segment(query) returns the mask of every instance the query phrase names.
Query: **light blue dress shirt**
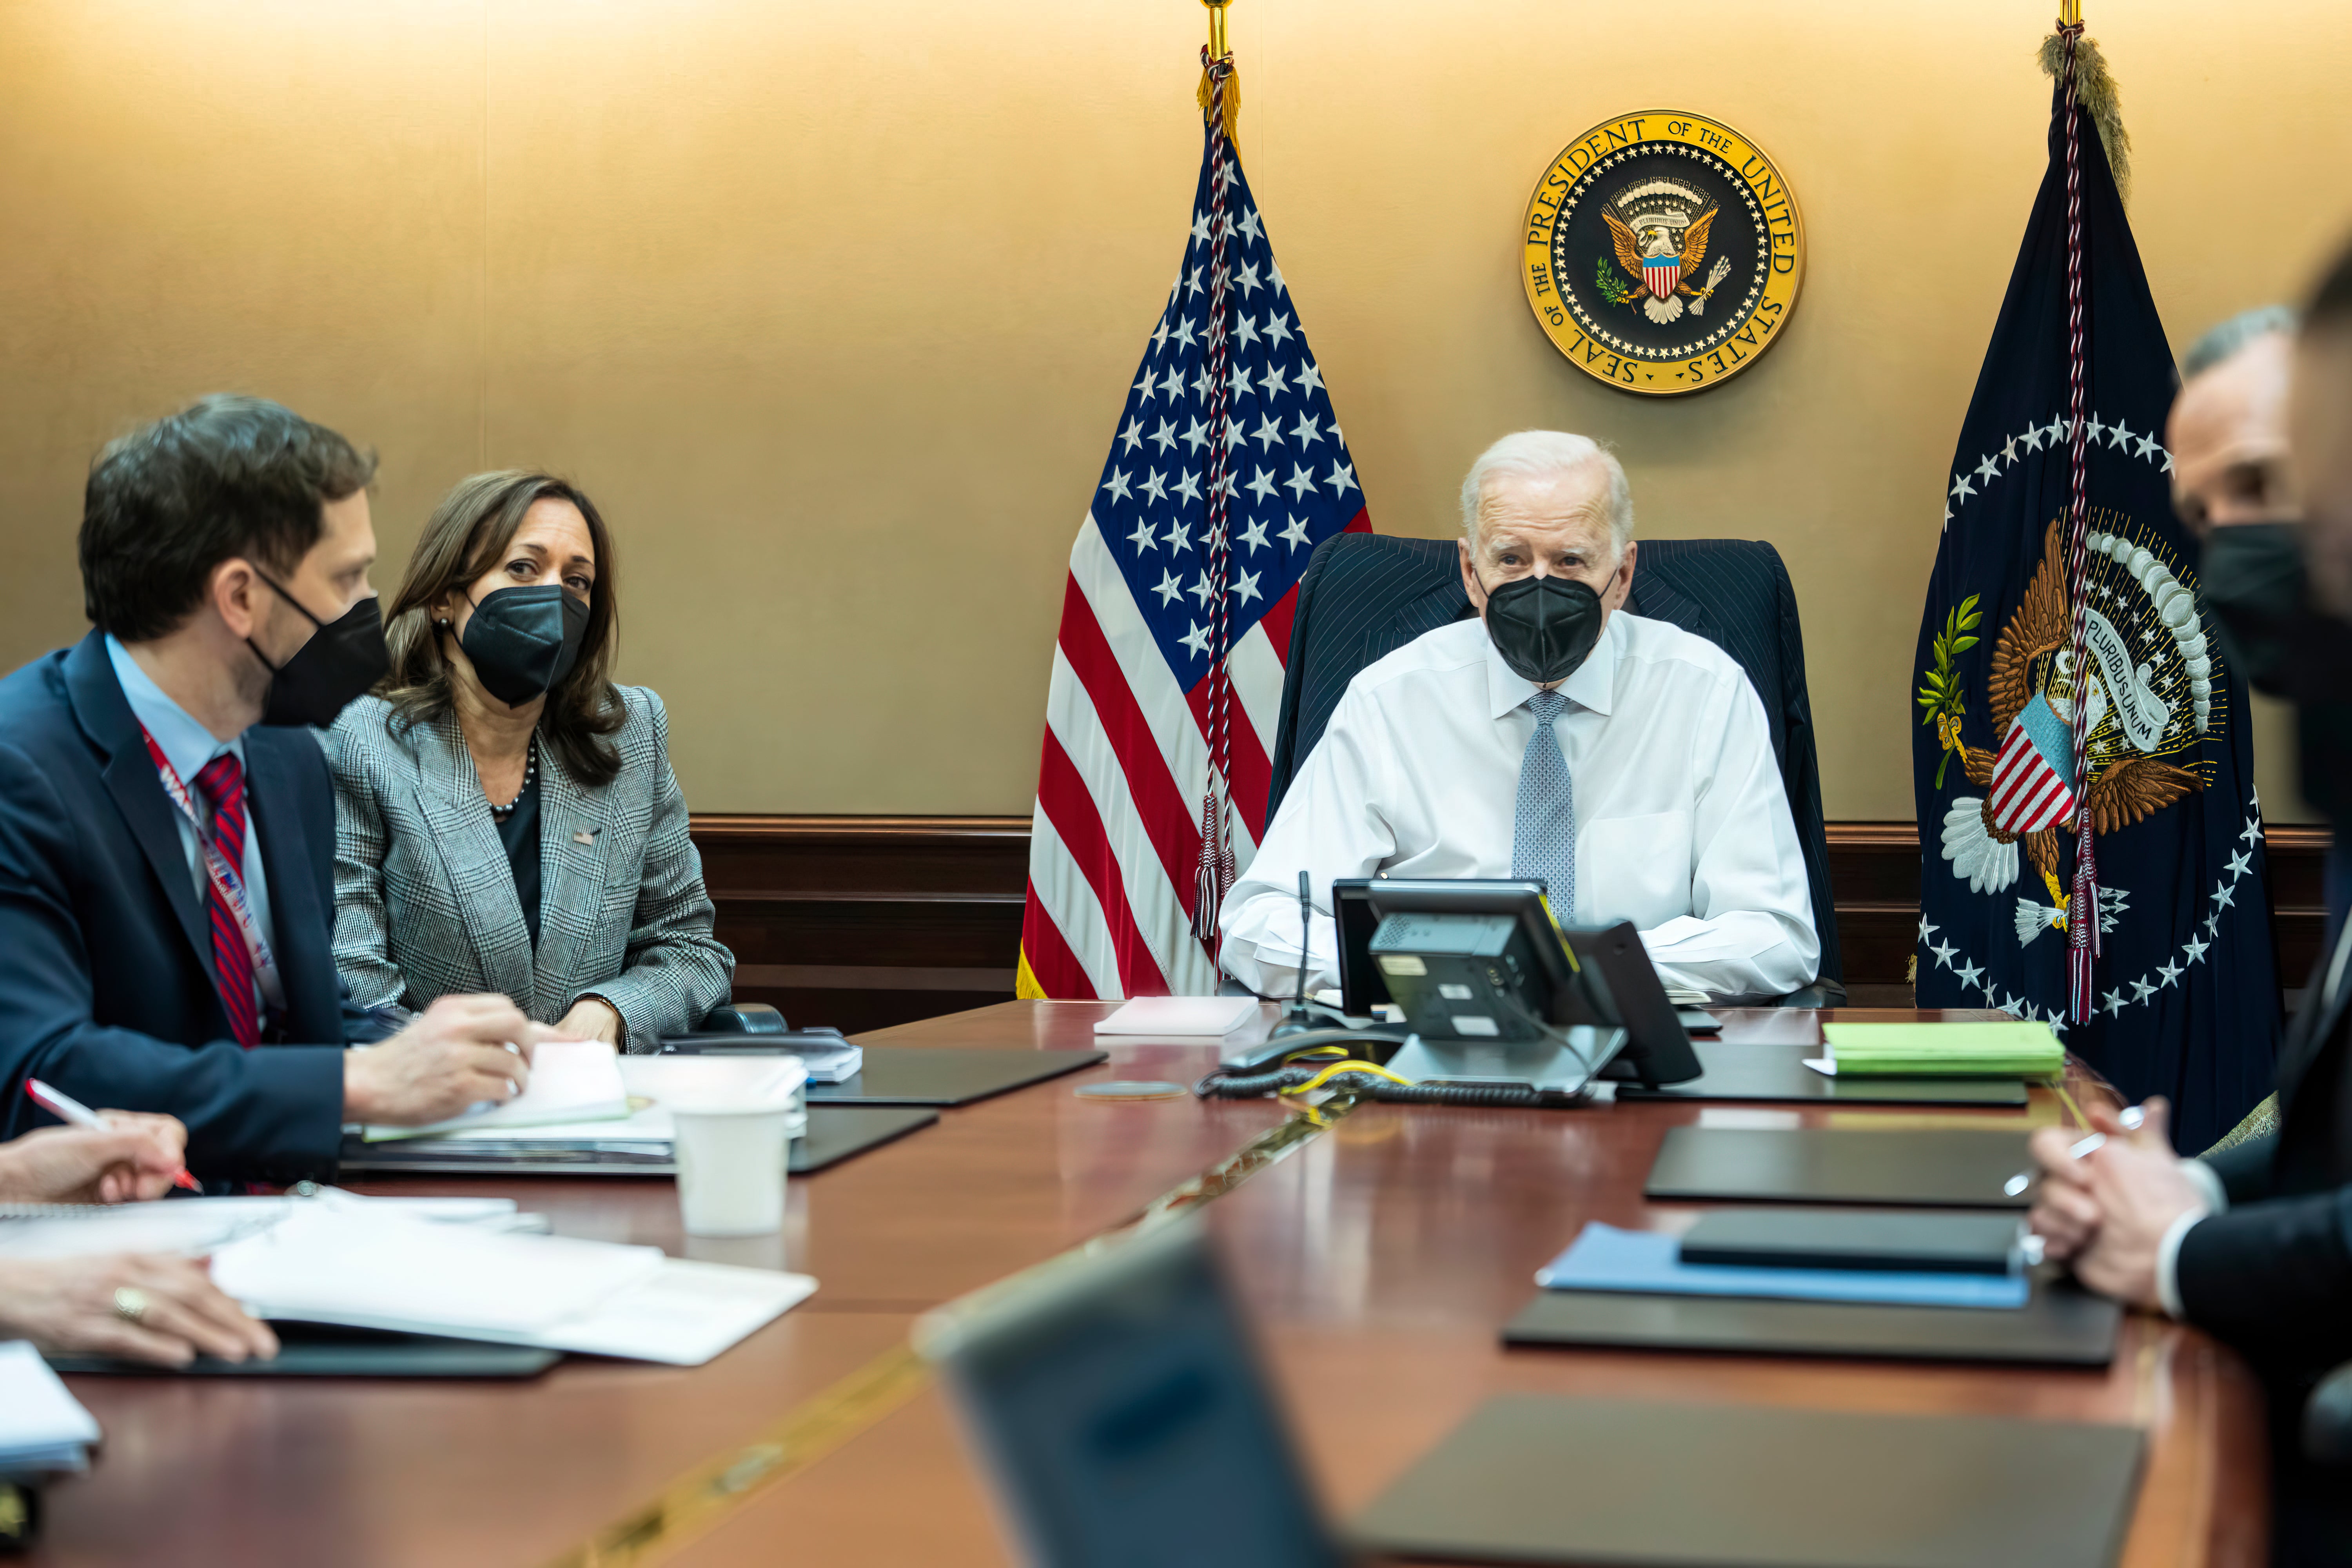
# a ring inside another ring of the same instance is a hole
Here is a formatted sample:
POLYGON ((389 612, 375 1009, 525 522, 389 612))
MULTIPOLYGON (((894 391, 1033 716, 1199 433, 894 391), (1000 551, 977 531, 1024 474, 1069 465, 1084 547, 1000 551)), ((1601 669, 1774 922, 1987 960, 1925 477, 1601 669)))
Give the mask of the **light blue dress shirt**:
MULTIPOLYGON (((118 681, 135 718, 142 724, 195 799, 195 776, 215 757, 226 751, 236 756, 242 768, 246 761, 242 737, 223 743, 176 703, 141 668, 120 641, 110 633, 105 643, 118 681)), ((277 944, 260 847, 260 829, 251 814, 248 790, 247 826, 241 874, 247 900, 265 942, 274 953, 277 944)), ((202 908, 209 895, 208 879, 203 868, 201 846, 194 826, 175 805, 171 812, 178 829, 198 904, 202 908)))

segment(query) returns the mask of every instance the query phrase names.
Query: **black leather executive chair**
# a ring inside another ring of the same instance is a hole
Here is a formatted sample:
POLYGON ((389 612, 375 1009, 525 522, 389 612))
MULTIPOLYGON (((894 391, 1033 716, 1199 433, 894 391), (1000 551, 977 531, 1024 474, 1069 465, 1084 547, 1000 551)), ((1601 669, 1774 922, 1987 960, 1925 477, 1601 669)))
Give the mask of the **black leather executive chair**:
MULTIPOLYGON (((1790 1005, 1836 1006, 1845 996, 1829 875, 1814 733, 1810 710, 1798 607, 1786 568, 1774 547, 1761 541, 1643 539, 1626 609, 1713 640, 1742 666, 1762 700, 1805 860, 1820 944, 1820 981, 1781 1001, 1790 1005)), ((1358 671, 1424 633, 1475 613, 1462 586, 1454 542, 1345 532, 1318 546, 1299 584, 1272 767, 1268 820, 1358 671)))

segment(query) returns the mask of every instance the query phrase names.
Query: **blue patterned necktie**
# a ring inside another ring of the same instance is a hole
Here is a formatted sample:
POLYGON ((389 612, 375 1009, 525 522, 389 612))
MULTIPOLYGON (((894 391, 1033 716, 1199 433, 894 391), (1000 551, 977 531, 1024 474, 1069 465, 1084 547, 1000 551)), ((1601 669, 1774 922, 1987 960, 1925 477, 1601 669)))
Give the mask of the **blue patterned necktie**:
POLYGON ((1548 886, 1548 900, 1558 921, 1570 922, 1575 900, 1575 811, 1572 782, 1553 726, 1568 700, 1558 690, 1535 692, 1525 703, 1538 721, 1523 755, 1518 784, 1513 852, 1513 876, 1521 879, 1541 879, 1548 886))

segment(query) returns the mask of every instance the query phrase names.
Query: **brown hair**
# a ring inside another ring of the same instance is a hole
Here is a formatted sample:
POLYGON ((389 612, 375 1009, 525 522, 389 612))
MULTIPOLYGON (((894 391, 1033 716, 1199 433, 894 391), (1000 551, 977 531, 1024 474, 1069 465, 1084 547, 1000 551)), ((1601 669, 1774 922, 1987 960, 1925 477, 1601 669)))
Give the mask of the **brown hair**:
POLYGON ((542 473, 506 469, 472 476, 457 484, 429 518, 411 557, 406 574, 384 617, 390 668, 375 691, 393 706, 394 726, 402 731, 446 716, 454 708, 448 668, 433 619, 433 605, 452 593, 462 594, 504 556, 530 506, 542 499, 565 501, 577 509, 586 524, 595 559, 587 625, 573 668, 550 692, 539 722, 539 735, 569 775, 593 786, 608 784, 619 773, 621 757, 609 738, 625 721, 625 708, 608 674, 618 632, 614 557, 609 531, 593 501, 572 483, 542 473))

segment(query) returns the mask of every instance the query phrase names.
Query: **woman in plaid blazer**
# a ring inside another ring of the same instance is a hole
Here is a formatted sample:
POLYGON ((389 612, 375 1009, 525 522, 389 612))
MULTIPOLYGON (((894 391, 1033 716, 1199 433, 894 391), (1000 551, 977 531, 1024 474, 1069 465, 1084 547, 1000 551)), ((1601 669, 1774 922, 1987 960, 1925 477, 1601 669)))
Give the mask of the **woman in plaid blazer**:
POLYGON ((502 992, 541 1023, 645 1053, 729 1000, 734 959, 712 935, 714 915, 667 752, 665 709, 653 691, 609 682, 616 622, 613 552, 604 521, 583 492, 548 475, 504 471, 461 481, 429 520, 385 619, 392 668, 374 695, 349 705, 324 740, 337 797, 335 962, 359 1005, 420 1009, 446 993, 502 992))

